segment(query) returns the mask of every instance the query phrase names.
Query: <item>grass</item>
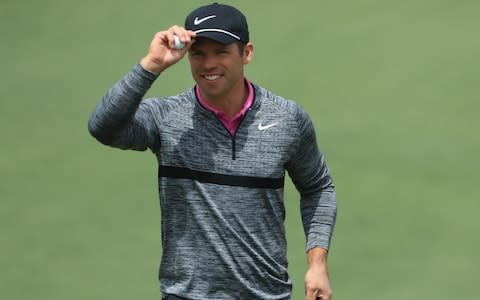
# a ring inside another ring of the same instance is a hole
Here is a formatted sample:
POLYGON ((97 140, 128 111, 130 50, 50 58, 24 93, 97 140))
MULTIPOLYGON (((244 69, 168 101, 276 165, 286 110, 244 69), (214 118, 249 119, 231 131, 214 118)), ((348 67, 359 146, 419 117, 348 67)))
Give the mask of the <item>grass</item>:
MULTIPOLYGON (((246 13, 255 47, 255 58, 247 68, 247 76, 255 82, 298 102, 308 111, 316 125, 319 144, 326 156, 337 185, 339 216, 330 256, 330 270, 336 299, 471 299, 475 299, 475 284, 480 275, 476 262, 480 244, 475 237, 480 224, 476 215, 480 193, 477 185, 479 165, 478 81, 480 64, 478 31, 480 4, 475 1, 362 1, 247 2, 230 1, 246 13)), ((186 1, 164 4, 157 1, 5 1, 0 2, 1 63, 3 70, 0 80, 0 132, 3 140, 0 150, 0 297, 7 299, 159 299, 156 275, 161 250, 155 160, 151 154, 119 151, 101 146, 88 135, 86 123, 92 109, 104 92, 143 55, 154 32, 174 24, 182 24, 184 16, 201 1, 186 1)), ((304 239, 299 220, 298 196, 289 182, 286 196, 290 270, 294 283, 294 299, 302 299, 305 267, 304 239)), ((187 63, 183 61, 166 72, 156 83, 148 95, 172 95, 193 85, 187 63)))

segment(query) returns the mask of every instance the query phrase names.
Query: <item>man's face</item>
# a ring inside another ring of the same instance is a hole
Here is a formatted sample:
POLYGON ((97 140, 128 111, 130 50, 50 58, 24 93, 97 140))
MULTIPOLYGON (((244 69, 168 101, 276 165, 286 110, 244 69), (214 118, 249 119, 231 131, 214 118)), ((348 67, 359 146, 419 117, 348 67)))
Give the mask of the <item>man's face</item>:
POLYGON ((251 43, 247 44, 241 53, 238 46, 235 42, 226 45, 207 38, 199 38, 191 47, 189 54, 192 76, 200 88, 203 96, 208 100, 219 101, 229 97, 234 93, 239 92, 244 85, 243 81, 244 75, 244 65, 251 61, 253 49, 251 43))

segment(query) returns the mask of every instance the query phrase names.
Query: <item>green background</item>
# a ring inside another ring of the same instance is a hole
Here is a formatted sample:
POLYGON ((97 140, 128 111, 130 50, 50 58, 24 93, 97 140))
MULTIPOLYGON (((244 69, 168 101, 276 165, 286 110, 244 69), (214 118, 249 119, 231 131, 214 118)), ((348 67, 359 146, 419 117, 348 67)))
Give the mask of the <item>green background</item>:
MULTIPOLYGON (((247 76, 253 81, 299 103, 308 111, 316 126, 319 145, 326 156, 337 186, 339 213, 330 256, 330 270, 335 299, 478 299, 479 261, 479 156, 480 0, 375 1, 371 0, 307 1, 273 1, 230 1, 247 15, 255 49, 254 60, 247 67, 247 76)), ((157 271, 161 251, 159 209, 156 185, 156 161, 152 154, 116 150, 99 144, 88 134, 86 122, 95 105, 110 86, 121 77, 145 54, 153 34, 174 24, 182 24, 187 13, 205 1, 101 0, 0 0, 0 144, 0 299, 159 299, 157 271)), ((299 220, 298 195, 288 180, 286 195, 290 271, 294 284, 294 299, 303 299, 303 278, 306 267, 303 234, 299 220)), ((158 79, 148 95, 173 95, 193 85, 187 61, 183 60, 158 79)))

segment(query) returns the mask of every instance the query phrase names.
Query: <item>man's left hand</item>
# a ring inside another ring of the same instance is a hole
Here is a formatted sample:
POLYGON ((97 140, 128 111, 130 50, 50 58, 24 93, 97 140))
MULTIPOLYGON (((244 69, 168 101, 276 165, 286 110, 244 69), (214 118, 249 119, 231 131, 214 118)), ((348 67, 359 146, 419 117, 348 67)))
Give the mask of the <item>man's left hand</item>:
POLYGON ((330 284, 327 265, 326 260, 326 250, 318 248, 313 249, 308 252, 309 259, 309 267, 304 279, 305 287, 306 300, 332 300, 332 290, 330 284))

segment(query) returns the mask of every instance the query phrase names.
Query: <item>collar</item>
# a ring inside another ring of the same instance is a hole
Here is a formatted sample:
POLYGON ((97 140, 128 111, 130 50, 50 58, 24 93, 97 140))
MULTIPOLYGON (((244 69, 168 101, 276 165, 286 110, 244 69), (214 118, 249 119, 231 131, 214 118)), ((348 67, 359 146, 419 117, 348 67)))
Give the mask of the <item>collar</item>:
MULTIPOLYGON (((213 106, 209 103, 206 100, 201 94, 200 88, 197 84, 195 87, 195 92, 198 100, 201 105, 202 106, 213 113, 218 117, 223 119, 227 119, 226 113, 224 111, 213 106)), ((248 95, 246 100, 241 110, 235 114, 232 120, 238 119, 244 116, 248 109, 252 106, 254 98, 254 94, 253 87, 250 81, 246 78, 244 78, 245 82, 248 87, 248 95)))

